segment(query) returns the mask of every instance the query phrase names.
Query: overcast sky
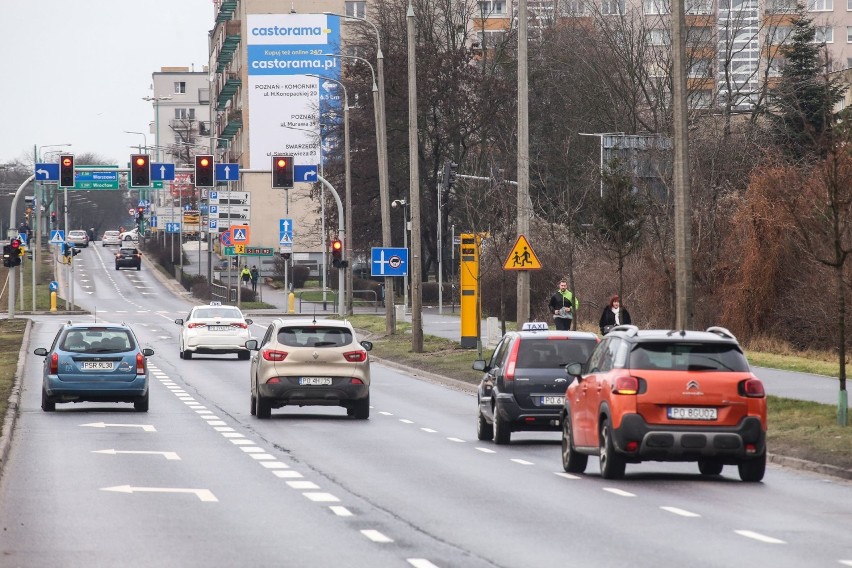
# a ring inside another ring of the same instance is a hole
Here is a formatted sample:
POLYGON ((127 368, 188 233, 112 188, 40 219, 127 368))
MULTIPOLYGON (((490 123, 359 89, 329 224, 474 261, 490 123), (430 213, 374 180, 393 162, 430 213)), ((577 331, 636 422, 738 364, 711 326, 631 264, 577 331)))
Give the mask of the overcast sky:
MULTIPOLYGON (((151 95, 152 73, 163 67, 183 66, 200 72, 208 60, 207 34, 215 22, 214 4, 209 0, 2 0, 0 8, 0 49, 3 65, 0 87, 0 164, 17 159, 31 160, 34 146, 72 143, 68 150, 75 154, 94 152, 117 164, 126 164, 134 146, 143 144, 140 134, 125 134, 124 130, 144 132, 153 145, 149 125, 154 117, 152 104, 141 99, 151 95)), ((45 148, 43 153, 57 148, 45 148)))

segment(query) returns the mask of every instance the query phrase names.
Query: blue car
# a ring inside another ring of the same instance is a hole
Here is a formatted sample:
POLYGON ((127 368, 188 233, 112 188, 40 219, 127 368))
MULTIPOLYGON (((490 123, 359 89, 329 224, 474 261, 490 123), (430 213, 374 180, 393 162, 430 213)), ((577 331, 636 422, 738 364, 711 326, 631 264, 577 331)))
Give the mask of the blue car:
POLYGON ((149 383, 147 358, 155 353, 151 348, 141 348, 131 328, 124 324, 91 323, 87 324, 72 324, 68 323, 58 332, 50 348, 36 348, 34 354, 44 357, 41 409, 46 412, 54 411, 57 403, 93 401, 98 402, 124 402, 133 403, 135 411, 147 413, 149 406, 149 383))

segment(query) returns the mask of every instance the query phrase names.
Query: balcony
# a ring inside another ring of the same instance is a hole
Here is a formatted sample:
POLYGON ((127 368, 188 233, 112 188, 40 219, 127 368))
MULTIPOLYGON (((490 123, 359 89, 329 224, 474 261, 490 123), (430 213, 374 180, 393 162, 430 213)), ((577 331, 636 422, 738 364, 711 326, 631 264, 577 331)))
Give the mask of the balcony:
POLYGON ((175 130, 184 131, 191 131, 196 123, 196 120, 193 118, 188 118, 184 119, 173 119, 169 121, 170 127, 175 130))
POLYGON ((225 117, 225 125, 220 134, 220 138, 229 139, 233 138, 238 131, 242 128, 242 113, 241 109, 236 109, 229 111, 225 117))
POLYGON ((218 23, 226 22, 231 20, 236 10, 238 4, 237 0, 222 0, 217 14, 216 21, 218 23))
POLYGON ((224 110, 227 104, 233 97, 241 85, 241 80, 237 73, 228 73, 227 78, 217 98, 217 104, 216 109, 220 111, 224 110))
POLYGON ((222 73, 231 61, 239 45, 241 37, 240 32, 241 24, 240 20, 232 20, 225 23, 224 37, 217 58, 217 73, 222 73))

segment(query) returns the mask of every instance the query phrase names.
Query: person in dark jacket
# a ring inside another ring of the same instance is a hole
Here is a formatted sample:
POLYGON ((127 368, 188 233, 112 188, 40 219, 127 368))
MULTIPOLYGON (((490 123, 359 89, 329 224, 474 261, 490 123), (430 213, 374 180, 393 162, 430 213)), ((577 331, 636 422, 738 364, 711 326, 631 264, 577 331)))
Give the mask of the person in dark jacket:
POLYGON ((628 325, 632 323, 631 317, 629 313, 620 303, 620 296, 614 295, 610 300, 609 305, 605 307, 601 316, 599 324, 601 335, 605 335, 612 327, 619 325, 628 325))
POLYGON ((567 289, 567 281, 563 278, 559 283, 559 288, 551 297, 548 306, 554 318, 555 325, 557 330, 569 330, 573 319, 573 312, 579 308, 579 302, 572 292, 567 289))

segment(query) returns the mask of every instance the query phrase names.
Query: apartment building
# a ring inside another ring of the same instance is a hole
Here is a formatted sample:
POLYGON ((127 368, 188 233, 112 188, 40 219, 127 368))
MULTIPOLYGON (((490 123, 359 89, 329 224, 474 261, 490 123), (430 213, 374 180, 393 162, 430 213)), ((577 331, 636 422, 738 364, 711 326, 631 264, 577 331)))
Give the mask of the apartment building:
POLYGON ((180 166, 184 166, 192 163, 192 155, 209 152, 210 138, 210 119, 209 74, 206 66, 202 71, 194 71, 187 67, 162 67, 160 71, 152 73, 152 94, 145 99, 151 102, 154 112, 154 119, 150 124, 149 132, 154 135, 152 157, 157 161, 167 160, 180 166))

